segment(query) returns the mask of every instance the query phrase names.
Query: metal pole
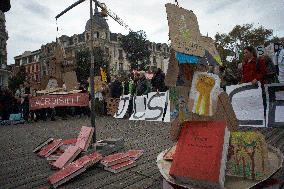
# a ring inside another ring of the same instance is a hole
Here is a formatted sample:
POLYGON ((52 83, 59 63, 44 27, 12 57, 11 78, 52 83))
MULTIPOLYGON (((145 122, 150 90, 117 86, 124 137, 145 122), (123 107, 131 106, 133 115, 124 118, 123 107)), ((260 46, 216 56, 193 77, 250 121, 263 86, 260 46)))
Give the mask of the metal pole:
POLYGON ((94 59, 93 36, 93 15, 92 0, 90 0, 90 17, 91 27, 90 31, 91 35, 90 40, 90 51, 91 59, 90 76, 90 84, 91 102, 91 125, 94 129, 93 138, 93 143, 96 143, 96 134, 95 117, 95 107, 94 84, 94 59))

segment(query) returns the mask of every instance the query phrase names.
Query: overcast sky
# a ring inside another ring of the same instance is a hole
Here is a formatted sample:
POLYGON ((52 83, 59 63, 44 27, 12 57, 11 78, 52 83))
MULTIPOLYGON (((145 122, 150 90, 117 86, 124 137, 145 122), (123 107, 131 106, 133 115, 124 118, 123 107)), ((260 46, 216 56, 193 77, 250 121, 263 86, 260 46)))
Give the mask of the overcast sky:
MULTIPOLYGON (((31 51, 39 49, 42 45, 50 42, 55 41, 57 35, 69 35, 78 34, 84 31, 86 21, 89 19, 89 0, 83 3, 74 8, 63 16, 58 20, 59 34, 57 34, 56 27, 55 16, 77 0, 11 0, 11 10, 6 13, 6 26, 9 36, 7 43, 8 57, 8 64, 14 64, 14 57, 21 54, 25 51, 31 51)), ((207 34, 212 37, 217 33, 227 33, 237 24, 253 23, 257 26, 262 25, 274 31, 274 35, 280 36, 284 36, 284 0, 188 0, 179 0, 180 6, 193 11, 196 15, 199 23, 200 30, 203 35, 207 34)), ((104 2, 107 6, 128 24, 134 31, 141 30, 146 31, 147 37, 150 41, 168 43, 168 28, 166 14, 165 3, 169 2, 174 3, 175 0, 102 0, 99 2, 104 2)), ((112 32, 127 34, 128 33, 125 29, 108 17, 108 23, 112 32)))

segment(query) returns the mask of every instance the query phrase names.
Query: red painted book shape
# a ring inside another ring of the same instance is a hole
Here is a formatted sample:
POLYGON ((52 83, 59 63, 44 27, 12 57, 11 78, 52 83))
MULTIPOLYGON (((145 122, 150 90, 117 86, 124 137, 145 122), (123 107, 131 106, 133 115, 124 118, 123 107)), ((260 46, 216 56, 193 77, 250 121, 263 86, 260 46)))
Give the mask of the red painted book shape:
POLYGON ((77 146, 83 150, 83 151, 87 151, 88 148, 90 144, 94 130, 94 128, 90 127, 83 126, 81 129, 81 130, 77 139, 76 146, 77 146))
POLYGON ((173 161, 170 170, 170 175, 174 177, 178 182, 185 183, 198 187, 209 188, 224 188, 225 177, 226 161, 228 149, 229 141, 229 133, 226 127, 225 122, 221 121, 209 121, 203 122, 194 121, 192 122, 187 122, 182 129, 180 135, 177 145, 175 153, 173 157, 173 161))
POLYGON ((135 161, 131 160, 130 160, 123 162, 109 167, 105 167, 104 169, 111 172, 116 173, 118 173, 125 170, 130 168, 136 166, 136 165, 135 161))
POLYGON ((175 153, 176 149, 176 145, 172 147, 165 153, 165 155, 163 157, 164 160, 171 161, 173 160, 173 157, 175 153))
POLYGON ((144 151, 145 150, 130 150, 126 152, 126 153, 131 160, 136 160, 143 155, 144 151))
POLYGON ((69 164, 62 169, 56 172, 50 176, 49 175, 48 180, 53 186, 55 188, 60 185, 66 182, 71 179, 80 174, 86 170, 83 166, 79 166, 75 164, 71 163, 72 164, 69 164))
POLYGON ((62 139, 58 139, 54 140, 54 141, 43 148, 42 149, 38 154, 39 156, 43 157, 47 157, 59 148, 62 144, 62 139))
POLYGON ((83 167, 87 168, 93 165, 98 162, 102 159, 102 155, 96 152, 93 153, 89 155, 86 155, 73 162, 73 164, 75 164, 79 166, 85 166, 83 167))
POLYGON ((51 165, 55 168, 61 169, 62 168, 69 163, 71 163, 77 156, 81 151, 81 149, 79 147, 75 146, 72 146, 68 147, 64 153, 51 165))
POLYGON ((105 157, 101 160, 101 164, 102 164, 107 167, 117 164, 124 162, 129 160, 129 158, 128 154, 124 153, 115 153, 117 154, 113 154, 105 157))

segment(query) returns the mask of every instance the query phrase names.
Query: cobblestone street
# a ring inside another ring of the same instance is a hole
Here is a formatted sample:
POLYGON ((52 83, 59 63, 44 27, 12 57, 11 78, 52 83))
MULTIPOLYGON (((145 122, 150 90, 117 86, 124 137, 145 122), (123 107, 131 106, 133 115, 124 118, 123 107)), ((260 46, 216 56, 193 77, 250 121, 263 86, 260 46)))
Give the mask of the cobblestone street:
MULTIPOLYGON (((84 172, 84 173, 58 188, 101 188, 105 189, 126 188, 161 188, 162 179, 156 165, 156 157, 162 150, 171 146, 171 142, 168 135, 169 124, 165 124, 161 122, 152 122, 121 120, 108 117, 97 117, 97 136, 98 140, 113 137, 123 137, 125 141, 125 150, 132 149, 144 149, 144 154, 137 162, 138 166, 116 174, 105 171, 100 168, 91 168, 84 172)), ((70 118, 67 120, 62 120, 33 123, 32 124, 9 126, 0 126, 1 135, 0 139, 1 147, 1 151, 0 188, 36 188, 48 185, 47 181, 47 177, 53 173, 48 164, 46 159, 38 157, 36 154, 32 153, 33 148, 45 139, 49 137, 66 139, 71 138, 76 138, 82 125, 89 125, 89 120, 85 117, 80 119, 74 118, 70 118)))

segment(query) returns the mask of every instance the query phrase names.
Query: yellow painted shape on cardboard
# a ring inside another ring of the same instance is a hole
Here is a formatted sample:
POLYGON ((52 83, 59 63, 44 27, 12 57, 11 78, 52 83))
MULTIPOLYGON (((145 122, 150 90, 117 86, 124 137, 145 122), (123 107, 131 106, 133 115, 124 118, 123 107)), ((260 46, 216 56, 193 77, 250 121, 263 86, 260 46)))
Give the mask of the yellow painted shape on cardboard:
POLYGON ((209 116, 210 112, 210 94, 212 90, 215 85, 215 79, 209 76, 205 75, 201 75, 197 80, 196 87, 196 89, 199 93, 199 95, 195 109, 197 114, 202 115, 209 116))

